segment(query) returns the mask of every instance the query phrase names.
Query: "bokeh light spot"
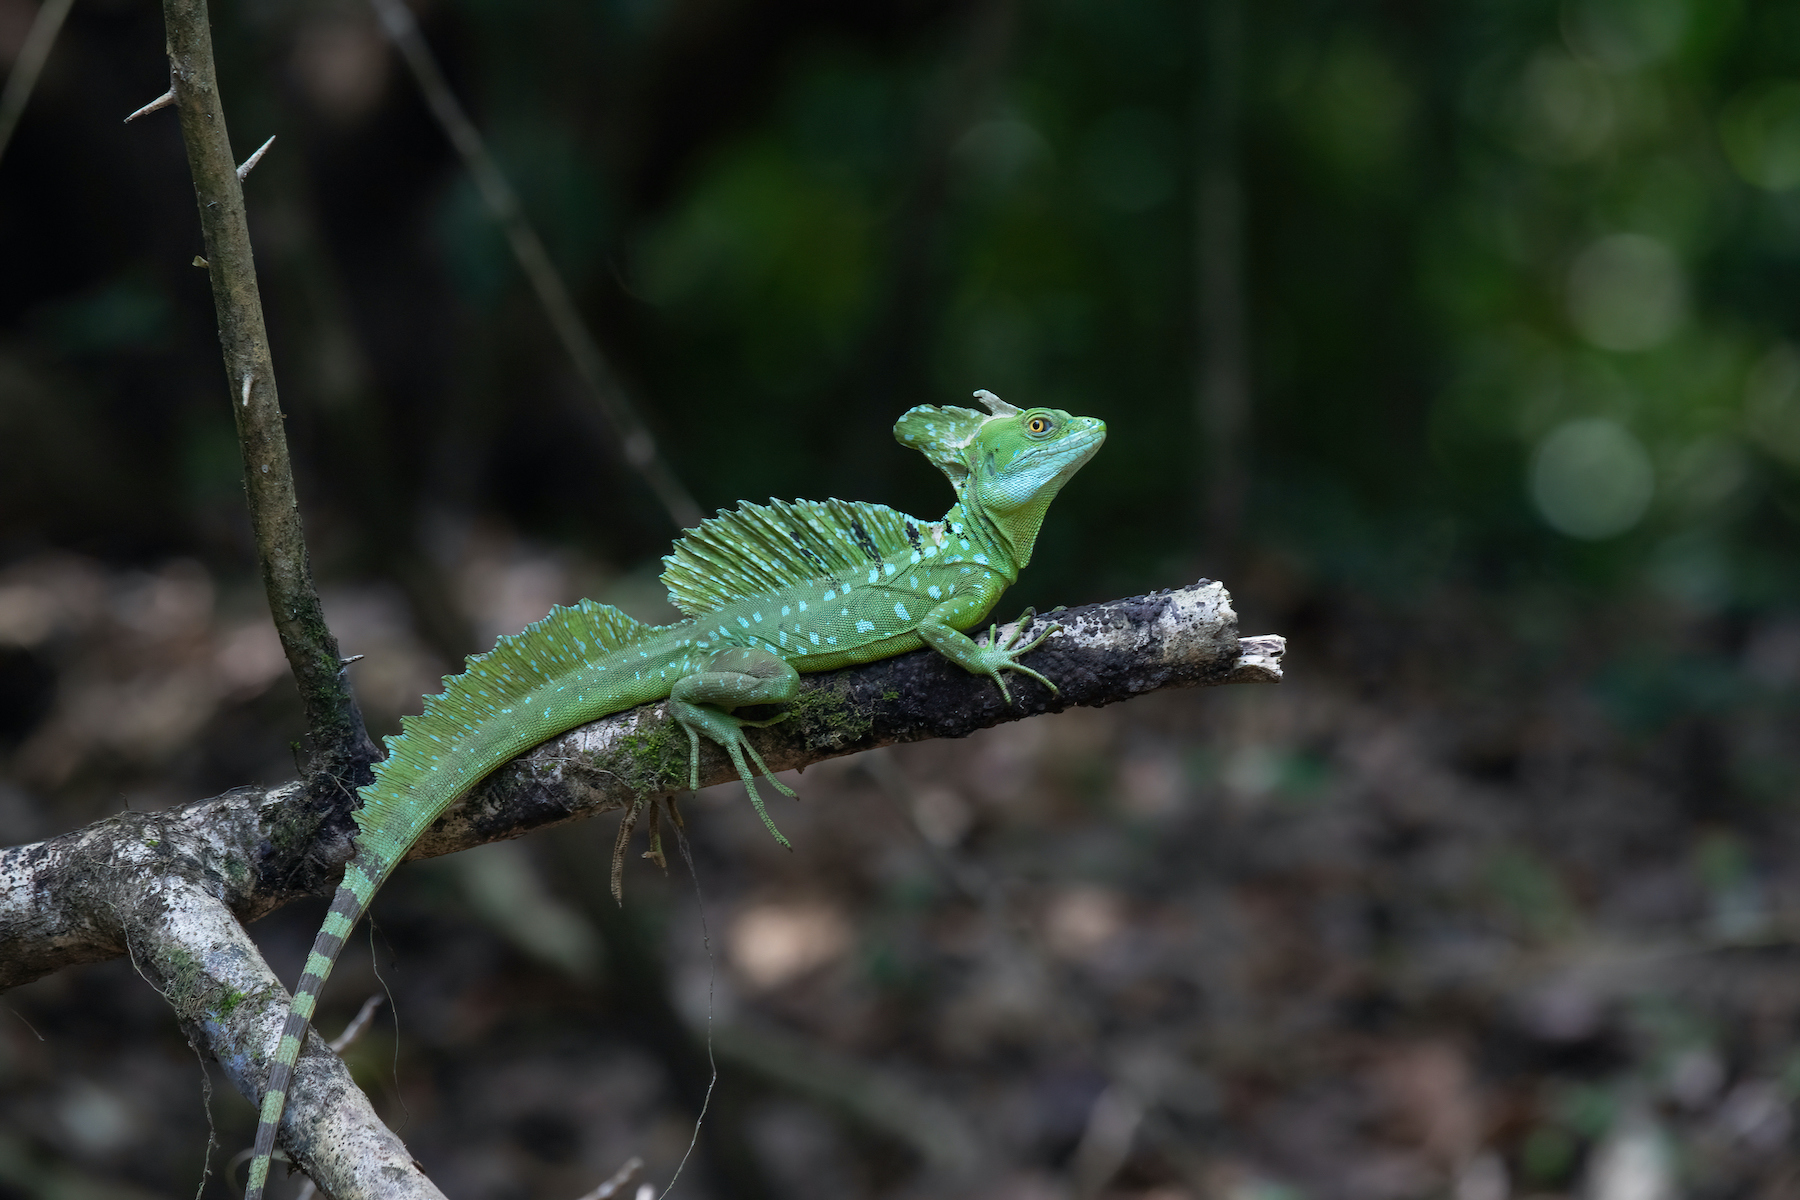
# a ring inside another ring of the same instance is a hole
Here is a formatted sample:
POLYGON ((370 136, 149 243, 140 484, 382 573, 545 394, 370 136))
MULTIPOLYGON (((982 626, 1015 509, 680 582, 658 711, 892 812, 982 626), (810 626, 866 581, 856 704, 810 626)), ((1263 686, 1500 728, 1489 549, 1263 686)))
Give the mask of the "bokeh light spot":
POLYGON ((1540 515, 1551 527, 1568 536, 1588 540, 1600 540, 1622 534, 1637 524, 1647 509, 1654 492, 1654 474, 1648 454, 1637 437, 1616 422, 1605 418, 1584 418, 1566 422, 1550 432, 1537 446, 1531 461, 1529 480, 1530 495, 1540 515))
POLYGON ((1568 286, 1568 312, 1578 332, 1593 345, 1612 351, 1636 351, 1650 349, 1664 342, 1683 323, 1687 313, 1686 291, 1681 269, 1673 254, 1662 242, 1642 234, 1610 234, 1591 245, 1578 256, 1570 271, 1568 286))

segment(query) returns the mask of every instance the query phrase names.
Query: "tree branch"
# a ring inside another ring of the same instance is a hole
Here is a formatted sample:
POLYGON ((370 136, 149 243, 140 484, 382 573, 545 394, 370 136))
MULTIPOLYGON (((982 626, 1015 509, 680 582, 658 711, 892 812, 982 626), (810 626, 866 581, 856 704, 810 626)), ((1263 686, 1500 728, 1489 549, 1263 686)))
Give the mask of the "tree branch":
POLYGON ((0 90, 0 158, 4 154, 62 26, 72 6, 73 0, 45 0, 38 11, 8 75, 4 88, 0 90))
MULTIPOLYGON (((289 1000, 240 925, 303 895, 329 893, 351 851, 353 790, 316 794, 297 782, 275 788, 244 788, 162 813, 123 813, 46 842, 0 850, 0 988, 15 986, 67 965, 129 954, 142 973, 169 1000, 191 1037, 207 1046, 245 1097, 256 1100, 289 1000)), ((1061 685, 1059 694, 1015 675, 1011 707, 988 679, 973 677, 930 650, 806 678, 789 720, 754 735, 771 767, 785 770, 864 749, 937 737, 961 737, 992 726, 1074 706, 1100 706, 1163 688, 1280 680, 1283 638, 1239 638, 1229 596, 1221 585, 1204 581, 1188 588, 1069 610, 1049 617, 1065 627, 1028 661, 1061 685)), ((659 702, 615 714, 551 740, 494 772, 426 832, 409 857, 429 857, 521 835, 530 830, 631 805, 685 786, 688 740, 659 702)), ((339 1200, 437 1196, 400 1144, 380 1125, 334 1055, 314 1033, 304 1051, 281 1139, 314 1181, 339 1200)), ((723 751, 706 745, 700 768, 705 785, 737 777, 723 751)))
MULTIPOLYGON (((773 769, 790 769, 878 746, 971 734, 985 728, 1068 707, 1097 707, 1163 688, 1281 680, 1281 637, 1238 638, 1229 596, 1221 584, 1204 582, 1186 588, 1069 610, 1047 617, 1065 628, 1026 660, 1062 687, 1055 696, 1031 680, 1012 676, 1013 706, 1005 706, 991 681, 969 675, 932 651, 921 651, 858 667, 805 677, 790 720, 752 734, 773 769)), ((124 931, 115 909, 137 894, 143 876, 180 868, 245 923, 301 897, 330 894, 352 849, 354 793, 349 787, 318 797, 297 782, 275 787, 246 787, 159 813, 122 813, 48 841, 0 850, 0 988, 16 986, 68 965, 113 958, 125 952, 124 931)), ((533 829, 627 807, 641 798, 686 789, 688 742, 659 702, 614 714, 551 740, 495 771, 426 831, 409 858, 431 857, 521 835, 533 829)), ((737 777, 722 750, 702 742, 701 782, 710 785, 737 777)))
POLYGON ((336 640, 327 626, 313 582, 293 481, 255 271, 238 168, 232 152, 218 90, 205 0, 164 0, 164 13, 174 95, 195 188, 237 434, 244 462, 246 495, 271 615, 301 693, 310 742, 307 768, 315 794, 340 786, 339 781, 367 782, 367 766, 377 758, 344 673, 336 640))
MULTIPOLYGON (((254 1100, 259 1095, 285 1020, 288 995, 240 924, 209 887, 192 878, 188 865, 152 846, 152 857, 134 877, 132 894, 113 902, 136 969, 170 1003, 191 1043, 206 1046, 240 1093, 254 1100)), ((443 1200, 442 1194, 415 1163, 403 1143, 380 1120, 342 1061, 311 1029, 292 1087, 309 1101, 284 1113, 282 1144, 299 1167, 333 1200, 443 1200)))

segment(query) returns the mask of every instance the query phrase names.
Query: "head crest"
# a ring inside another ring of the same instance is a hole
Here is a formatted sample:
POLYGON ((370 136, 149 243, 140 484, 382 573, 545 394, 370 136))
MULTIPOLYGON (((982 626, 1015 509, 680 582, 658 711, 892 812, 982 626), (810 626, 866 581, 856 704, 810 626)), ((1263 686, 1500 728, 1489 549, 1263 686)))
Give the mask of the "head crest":
POLYGON ((894 434, 901 444, 920 451, 948 477, 960 496, 969 472, 964 453, 988 421, 1017 414, 1019 410, 987 390, 974 392, 975 397, 989 409, 991 415, 960 407, 918 406, 903 414, 894 427, 894 434))
POLYGON ((1001 417, 1016 415, 1022 411, 1006 402, 990 391, 982 389, 974 392, 974 398, 981 402, 994 416, 1001 417))

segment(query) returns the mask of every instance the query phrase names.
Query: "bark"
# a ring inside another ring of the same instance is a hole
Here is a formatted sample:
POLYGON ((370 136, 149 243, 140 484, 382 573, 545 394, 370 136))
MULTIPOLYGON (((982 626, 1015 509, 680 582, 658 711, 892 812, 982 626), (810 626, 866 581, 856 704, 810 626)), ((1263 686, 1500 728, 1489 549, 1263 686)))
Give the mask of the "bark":
MULTIPOLYGON (((1044 617, 1065 627, 1025 661, 1060 684, 1056 695, 1022 676, 1008 676, 1015 702, 1007 707, 990 681, 968 675, 935 653, 922 651, 855 668, 805 677, 790 720, 752 734, 773 769, 789 769, 878 746, 969 734, 992 726, 1074 706, 1102 706, 1161 688, 1280 680, 1284 641, 1278 637, 1241 638, 1223 585, 1205 581, 1187 588, 1079 608, 1044 617)), ((150 879, 174 871, 206 890, 240 921, 248 922, 303 896, 331 894, 351 849, 355 792, 347 787, 319 797, 298 781, 272 787, 245 787, 166 811, 122 813, 44 842, 0 850, 0 988, 16 986, 67 966, 124 954, 127 929, 119 911, 150 879)), ((688 739, 659 702, 622 712, 568 732, 501 767, 448 810, 421 838, 409 858, 441 855, 628 806, 640 798, 686 789, 688 739)), ((736 778, 724 752, 703 741, 700 774, 703 786, 736 778)))
MULTIPOLYGON (((0 988, 22 984, 65 966, 130 954, 141 972, 169 1000, 190 1036, 213 1052, 244 1096, 256 1101, 289 998, 241 926, 295 898, 331 893, 352 848, 354 790, 320 793, 297 781, 276 788, 247 787, 160 813, 126 812, 47 841, 0 851, 0 988)), ((806 677, 788 721, 751 734, 773 769, 782 770, 899 742, 951 737, 1071 706, 1102 706, 1161 688, 1280 681, 1284 640, 1274 636, 1239 638, 1229 596, 1221 584, 1205 581, 1183 589, 1078 608, 1034 619, 1064 626, 1025 661, 1060 684, 1056 694, 1017 674, 1009 677, 1014 702, 1007 706, 990 680, 968 675, 932 651, 920 651, 860 667, 806 677)), ((611 810, 686 787, 688 738, 659 702, 622 712, 565 733, 496 770, 429 828, 408 857, 440 855, 611 810)), ((282 1142, 325 1192, 340 1199, 437 1194, 371 1112, 334 1055, 314 1035, 303 1054, 282 1142)), ((700 774, 703 786, 736 778, 723 751, 703 745, 700 774)))

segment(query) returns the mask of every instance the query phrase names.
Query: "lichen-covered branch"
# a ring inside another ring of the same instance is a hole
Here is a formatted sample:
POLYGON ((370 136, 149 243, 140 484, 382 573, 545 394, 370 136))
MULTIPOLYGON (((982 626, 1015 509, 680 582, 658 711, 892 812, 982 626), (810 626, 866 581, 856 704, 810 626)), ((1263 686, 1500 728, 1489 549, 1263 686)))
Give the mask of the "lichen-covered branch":
MULTIPOLYGON (((123 813, 46 842, 0 850, 0 988, 21 984, 68 965, 126 955, 171 1004, 191 1037, 211 1050, 241 1093, 255 1101, 288 1006, 288 995, 260 957, 241 925, 301 895, 329 893, 351 851, 353 790, 318 791, 297 782, 276 788, 244 788, 162 813, 123 813)), ((1104 705, 1162 688, 1280 680, 1283 638, 1239 638, 1229 596, 1220 584, 1204 582, 1179 590, 1080 608, 1048 616, 1065 628, 1026 660, 1061 685, 1058 694, 1015 676, 1010 707, 988 679, 970 676, 930 650, 807 678, 789 720, 754 734, 772 768, 790 768, 897 742, 966 736, 981 729, 1066 707, 1104 705)), ((688 740, 660 702, 623 712, 568 732, 501 768, 446 813, 415 846, 413 858, 444 854, 630 804, 686 785, 688 740)), ((281 1137, 311 1178, 338 1200, 394 1200, 439 1194, 377 1119, 336 1058, 314 1034, 302 1058, 281 1137)), ((704 746, 701 780, 708 785, 737 777, 722 752, 704 746)))
MULTIPOLYGON (((1239 638, 1229 596, 1221 584, 1204 582, 1187 588, 1069 610, 1049 617, 1066 627, 1025 661, 1061 684, 1057 695, 1022 677, 1013 677, 1014 704, 1005 706, 991 681, 966 674, 933 652, 921 651, 872 664, 806 677, 791 720, 752 734, 773 768, 787 769, 878 746, 974 733, 984 728, 1067 707, 1104 705, 1162 688, 1280 680, 1281 637, 1239 638)), ((109 897, 131 893, 135 877, 179 867, 245 922, 302 896, 330 894, 352 847, 354 793, 348 787, 320 796, 294 783, 272 788, 248 787, 160 813, 123 813, 45 842, 0 850, 0 989, 24 983, 67 965, 116 957, 124 952, 123 927, 109 897)), ((440 855, 630 805, 639 798, 684 788, 687 774, 687 739, 659 702, 616 714, 549 741, 497 771, 445 814, 421 839, 411 857, 440 855)), ((737 777, 722 752, 702 742, 701 781, 708 785, 737 777)))
MULTIPOLYGON (((257 1096, 282 1028, 288 996, 241 925, 208 886, 158 846, 149 849, 131 889, 111 888, 113 905, 136 968, 168 1001, 192 1043, 206 1046, 240 1093, 257 1096)), ((420 1170, 400 1140, 380 1120, 340 1059, 311 1031, 293 1086, 310 1103, 291 1107, 284 1120, 283 1145, 308 1177, 335 1200, 442 1200, 442 1194, 420 1170)))
POLYGON ((166 0, 163 6, 174 96, 196 194, 234 417, 244 464, 246 496, 272 618, 301 692, 310 743, 308 769, 314 792, 329 790, 337 780, 367 781, 367 766, 377 757, 345 677, 337 643, 326 624, 312 578, 290 465, 249 237, 242 190, 219 95, 205 0, 166 0))

